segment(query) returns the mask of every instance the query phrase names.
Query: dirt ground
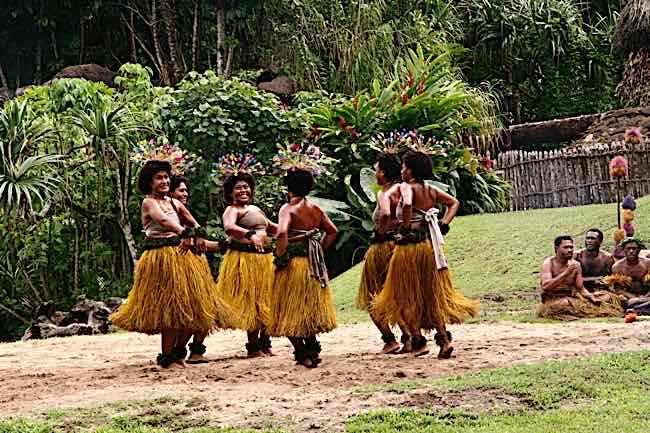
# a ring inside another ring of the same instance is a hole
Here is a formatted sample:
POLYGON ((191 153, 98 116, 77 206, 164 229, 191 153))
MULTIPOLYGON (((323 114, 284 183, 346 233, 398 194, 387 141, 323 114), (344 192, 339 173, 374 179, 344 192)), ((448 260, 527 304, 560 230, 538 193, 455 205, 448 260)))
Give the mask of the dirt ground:
MULTIPOLYGON (((209 418, 214 424, 252 427, 269 425, 269 419, 296 431, 341 431, 346 417, 380 407, 439 405, 454 407, 469 403, 453 395, 434 395, 425 385, 401 394, 369 385, 383 385, 524 363, 585 356, 602 352, 636 351, 650 348, 650 320, 632 324, 612 323, 523 324, 504 322, 450 327, 454 337, 455 351, 452 360, 440 361, 433 354, 419 359, 409 355, 378 355, 382 343, 371 324, 346 325, 322 337, 323 362, 319 368, 311 370, 294 364, 288 342, 274 339, 275 357, 246 359, 243 348, 245 333, 228 331, 211 336, 206 343, 213 361, 207 364, 189 366, 184 370, 161 370, 152 362, 158 351, 159 338, 127 333, 0 344, 0 415, 27 415, 55 408, 92 407, 115 401, 150 399, 166 396, 182 399, 198 398, 203 402, 192 416, 209 418)), ((517 404, 496 396, 474 396, 470 393, 468 398, 493 400, 495 404, 517 404)))

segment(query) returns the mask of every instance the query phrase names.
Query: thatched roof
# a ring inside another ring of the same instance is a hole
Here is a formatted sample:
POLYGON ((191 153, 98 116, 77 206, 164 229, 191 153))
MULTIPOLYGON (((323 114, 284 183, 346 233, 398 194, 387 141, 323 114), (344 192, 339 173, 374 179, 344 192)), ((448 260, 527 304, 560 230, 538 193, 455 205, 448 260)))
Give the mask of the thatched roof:
POLYGON ((627 56, 630 52, 635 51, 641 48, 646 48, 650 46, 650 0, 627 0, 621 12, 616 28, 614 39, 614 46, 622 55, 627 56))

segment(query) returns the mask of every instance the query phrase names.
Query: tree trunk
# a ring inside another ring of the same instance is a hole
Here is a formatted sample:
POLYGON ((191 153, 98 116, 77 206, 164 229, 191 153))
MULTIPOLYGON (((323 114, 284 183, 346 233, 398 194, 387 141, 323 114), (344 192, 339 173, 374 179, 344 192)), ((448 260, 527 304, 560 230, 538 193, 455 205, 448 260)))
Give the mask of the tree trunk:
POLYGON ((643 106, 650 105, 650 50, 646 48, 639 49, 641 50, 631 52, 626 59, 623 76, 621 81, 617 87, 617 93, 623 104, 627 107, 643 106))
POLYGON ((171 65, 173 69, 171 79, 173 85, 179 80, 180 80, 183 74, 183 69, 180 63, 180 56, 178 51, 176 17, 176 11, 172 0, 162 0, 161 5, 161 10, 167 36, 171 65))
POLYGON ((37 41, 35 53, 35 65, 34 82, 37 84, 41 84, 42 78, 42 44, 40 36, 40 31, 39 36, 37 41))
POLYGON ((225 11, 226 5, 225 0, 217 0, 217 12, 216 16, 217 22, 217 59, 216 64, 217 68, 217 72, 220 76, 224 74, 224 66, 225 44, 225 11))
POLYGON ((158 31, 157 14, 157 4, 156 0, 152 0, 151 5, 151 26, 154 48, 159 67, 161 74, 161 81, 167 86, 171 85, 169 73, 165 61, 163 60, 162 53, 158 31))
POLYGON ((83 64, 85 45, 85 20, 83 14, 80 18, 80 39, 79 60, 79 64, 83 64))
POLYGON ((53 53, 55 60, 59 60, 59 56, 57 44, 56 35, 54 30, 51 30, 50 35, 53 53))
POLYGON ((7 79, 1 64, 0 65, 0 85, 5 88, 6 88, 10 87, 8 85, 7 79))
POLYGON ((199 0, 195 0, 194 3, 193 31, 192 36, 192 52, 191 69, 196 71, 197 61, 198 40, 199 18, 199 0))
POLYGON ((232 59, 234 54, 234 47, 232 46, 228 48, 228 52, 226 64, 224 72, 224 77, 228 78, 230 76, 231 70, 232 59))
MULTIPOLYGON (((116 166, 114 169, 115 183, 117 195, 118 211, 117 220, 128 248, 132 263, 135 265, 137 255, 135 243, 130 222, 128 207, 128 190, 129 168, 129 161, 127 160, 124 167, 124 172, 121 176, 119 164, 116 160, 116 166)), ((113 149, 112 153, 117 158, 117 153, 113 149)))
POLYGON ((131 58, 133 63, 138 63, 137 56, 137 51, 135 33, 134 15, 134 11, 132 10, 131 9, 129 18, 130 20, 130 24, 129 29, 131 49, 131 58))

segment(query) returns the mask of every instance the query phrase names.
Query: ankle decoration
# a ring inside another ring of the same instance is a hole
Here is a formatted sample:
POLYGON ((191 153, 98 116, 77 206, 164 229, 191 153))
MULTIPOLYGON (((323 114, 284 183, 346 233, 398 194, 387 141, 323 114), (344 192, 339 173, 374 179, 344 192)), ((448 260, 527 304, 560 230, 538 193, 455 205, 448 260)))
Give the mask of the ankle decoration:
POLYGON ((193 354, 202 355, 206 352, 206 346, 200 343, 199 343, 194 342, 189 344, 189 348, 191 353, 193 354))
POLYGON ((301 348, 302 349, 296 349, 293 353, 294 355, 294 359, 298 362, 302 362, 309 357, 309 355, 305 349, 301 348))
POLYGON ((396 340, 395 336, 391 333, 387 334, 382 334, 382 336, 381 337, 384 343, 388 344, 396 341, 396 340))
POLYGON ((261 351, 261 346, 258 340, 257 342, 252 342, 246 343, 245 348, 246 346, 247 351, 249 354, 261 351))
POLYGON ((314 338, 312 341, 308 341, 305 343, 305 347, 306 351, 307 351, 314 354, 318 354, 322 351, 321 346, 319 342, 314 338))
POLYGON ((159 353, 156 360, 157 365, 162 366, 160 367, 166 368, 176 361, 176 359, 174 355, 173 354, 169 354, 165 355, 161 353, 159 353))
POLYGON ((410 341, 411 338, 410 335, 406 334, 402 334, 400 340, 402 344, 405 344, 410 341))
POLYGON ((414 350, 418 350, 422 348, 426 345, 427 341, 426 337, 422 336, 418 337, 413 337, 412 340, 412 345, 414 350))
POLYGON ((187 356, 187 349, 184 347, 176 347, 172 349, 171 355, 175 357, 177 361, 178 360, 184 360, 187 356))
MULTIPOLYGON (((442 334, 436 333, 434 337, 435 344, 441 347, 444 342, 442 334)), ((446 331, 447 337, 447 339, 450 343, 452 340, 452 335, 450 331, 446 331)))
POLYGON ((266 350, 271 349, 272 346, 271 339, 268 335, 265 335, 259 339, 259 344, 260 342, 261 349, 266 350))

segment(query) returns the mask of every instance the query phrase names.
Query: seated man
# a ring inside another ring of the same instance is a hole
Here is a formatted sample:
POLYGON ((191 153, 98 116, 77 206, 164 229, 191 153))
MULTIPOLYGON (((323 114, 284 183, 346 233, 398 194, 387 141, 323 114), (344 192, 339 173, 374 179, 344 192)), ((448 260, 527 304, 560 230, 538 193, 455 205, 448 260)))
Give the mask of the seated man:
POLYGON ((626 308, 635 310, 639 314, 650 315, 650 292, 647 281, 650 268, 650 260, 639 257, 640 251, 645 248, 641 242, 633 238, 627 238, 621 244, 625 254, 625 258, 615 263, 612 269, 613 275, 605 280, 611 285, 609 286, 626 301, 626 308))
POLYGON ((585 248, 581 250, 576 254, 575 258, 580 264, 585 288, 592 292, 598 289, 607 289, 608 285, 603 282, 603 278, 611 274, 611 269, 614 264, 614 258, 608 253, 600 249, 604 238, 602 231, 596 228, 593 228, 588 230, 585 236, 585 248))
POLYGON ((542 302, 537 309, 537 316, 562 320, 572 320, 580 318, 620 316, 622 312, 618 300, 604 292, 589 293, 584 287, 580 263, 573 259, 573 239, 566 235, 557 237, 554 242, 556 255, 545 259, 540 277, 540 283, 542 302))

